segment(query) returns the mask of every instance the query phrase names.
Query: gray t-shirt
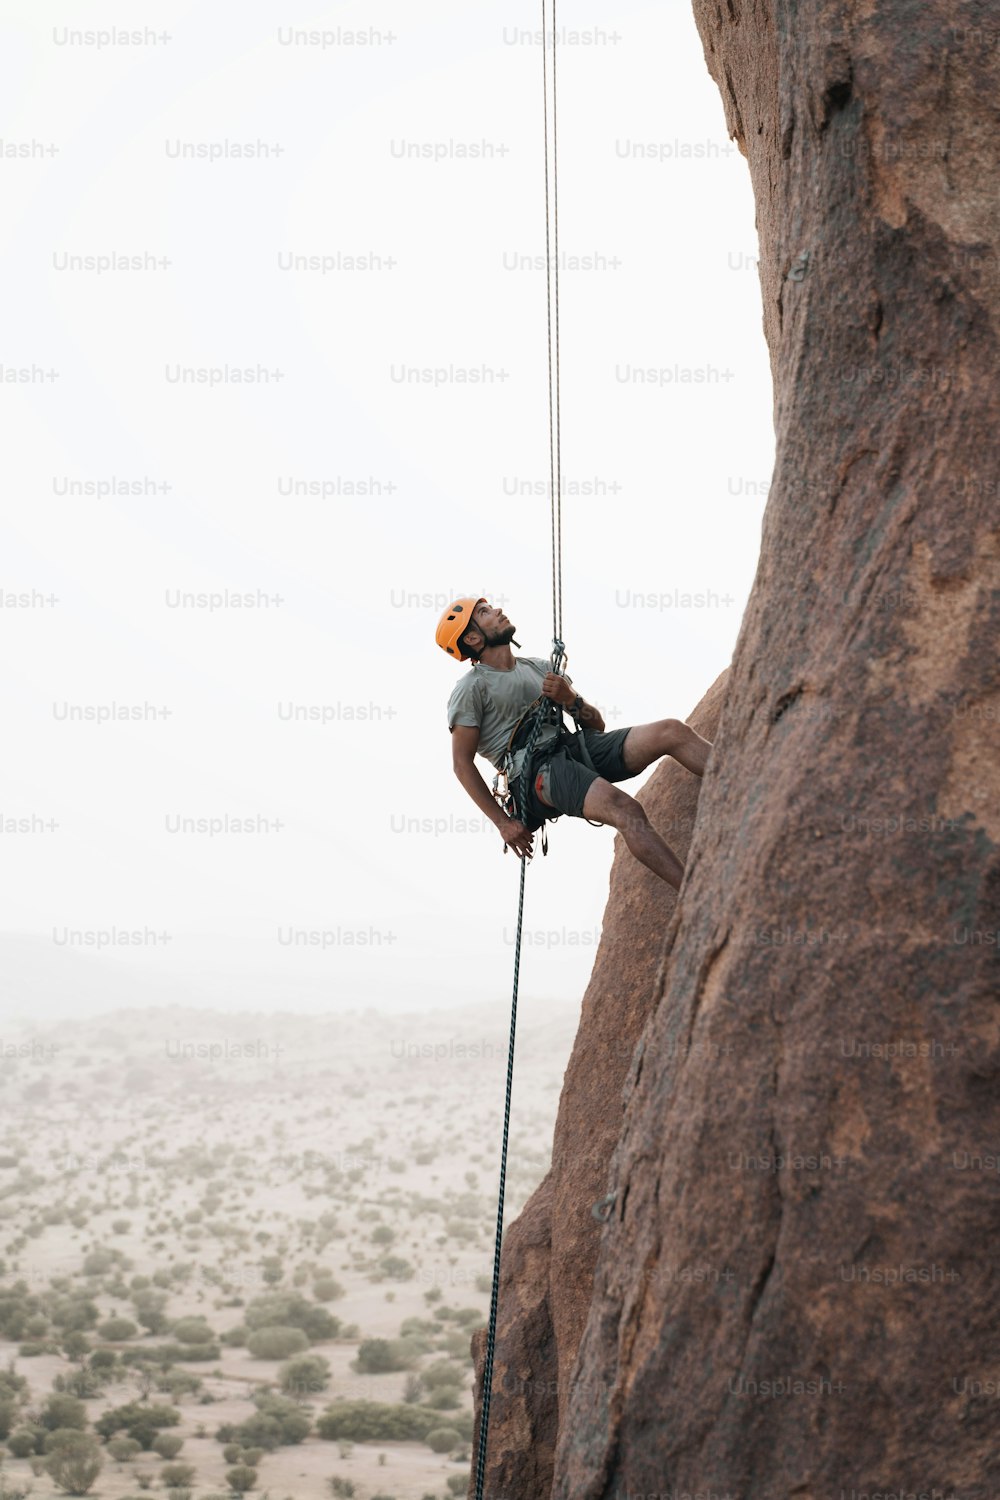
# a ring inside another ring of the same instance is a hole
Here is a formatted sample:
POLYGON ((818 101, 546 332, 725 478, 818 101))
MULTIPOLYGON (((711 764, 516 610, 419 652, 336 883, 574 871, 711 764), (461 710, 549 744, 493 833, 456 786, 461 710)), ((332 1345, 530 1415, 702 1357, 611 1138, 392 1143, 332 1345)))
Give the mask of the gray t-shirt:
MULTIPOLYGON (((448 703, 449 731, 458 725, 480 728, 478 751, 498 769, 513 729, 525 711, 540 694, 542 680, 552 670, 549 658, 516 658, 514 668, 507 672, 480 662, 470 666, 453 690, 448 703)), ((543 745, 557 736, 559 727, 550 723, 541 730, 536 745, 543 745)), ((572 685, 572 678, 566 675, 566 681, 572 685)))

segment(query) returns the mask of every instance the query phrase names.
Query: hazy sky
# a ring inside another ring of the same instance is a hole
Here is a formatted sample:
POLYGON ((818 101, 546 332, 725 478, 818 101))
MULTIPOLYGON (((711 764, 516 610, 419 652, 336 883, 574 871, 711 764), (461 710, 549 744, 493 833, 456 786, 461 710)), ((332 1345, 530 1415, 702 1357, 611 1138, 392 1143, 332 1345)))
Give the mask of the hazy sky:
MULTIPOLYGON (((268 1008, 422 1007, 509 996, 519 867, 452 775, 445 707, 460 669, 433 644, 437 615, 456 591, 502 600, 527 655, 551 651, 540 7, 491 4, 176 5, 101 7, 100 27, 69 4, 3 6, 3 512, 6 768, 1 809, 8 1009, 37 1013, 166 998, 268 1008)), ((564 609, 570 675, 612 728, 688 712, 730 658, 756 562, 773 442, 752 194, 687 6, 562 6, 559 63, 564 609)), ((614 833, 561 818, 528 870, 523 997, 579 997, 587 981, 606 897, 614 833)))

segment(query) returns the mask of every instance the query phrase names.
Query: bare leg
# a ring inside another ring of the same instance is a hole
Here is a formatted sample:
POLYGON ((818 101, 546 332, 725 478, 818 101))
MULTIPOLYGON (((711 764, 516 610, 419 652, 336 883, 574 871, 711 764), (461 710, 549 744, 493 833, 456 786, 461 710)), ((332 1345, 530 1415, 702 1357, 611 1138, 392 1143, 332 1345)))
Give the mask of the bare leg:
POLYGON ((633 856, 678 891, 685 871, 683 865, 672 850, 650 824, 644 810, 637 800, 603 778, 598 778, 589 787, 583 806, 583 815, 614 827, 620 832, 633 856))
POLYGON ((676 718, 631 727, 623 745, 623 758, 630 775, 637 775, 665 754, 669 754, 688 770, 699 776, 703 776, 712 745, 688 725, 676 718))

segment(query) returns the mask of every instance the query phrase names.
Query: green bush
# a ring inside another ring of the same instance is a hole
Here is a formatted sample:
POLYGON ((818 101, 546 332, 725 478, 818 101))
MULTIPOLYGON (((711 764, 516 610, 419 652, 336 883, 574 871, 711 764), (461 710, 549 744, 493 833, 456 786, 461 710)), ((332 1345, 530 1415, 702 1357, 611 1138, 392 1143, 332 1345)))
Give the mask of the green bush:
POLYGON ((319 1436, 326 1440, 350 1439, 356 1441, 404 1441, 421 1440, 440 1422, 436 1414, 414 1406, 402 1404, 397 1405, 359 1400, 334 1403, 318 1417, 316 1425, 319 1436))
POLYGON ((321 1306, 309 1300, 300 1293, 291 1291, 265 1293, 253 1299, 246 1309, 244 1319, 248 1330, 252 1331, 270 1326, 296 1327, 306 1333, 309 1343, 335 1338, 341 1330, 341 1322, 321 1306))
POLYGON ((253 1358, 268 1360, 283 1360, 308 1348, 309 1340, 306 1334, 301 1328, 275 1325, 260 1327, 248 1336, 247 1346, 253 1358))
POLYGON ((12 1455, 18 1458, 26 1458, 39 1451, 39 1445, 44 1429, 23 1426, 16 1429, 7 1440, 7 1446, 12 1455))
POLYGON ((344 1295, 344 1287, 331 1275, 324 1275, 317 1278, 313 1285, 313 1294, 318 1301, 323 1303, 340 1298, 344 1295))
POLYGON ((471 1473, 467 1472, 463 1474, 453 1474, 447 1477, 446 1482, 447 1487, 451 1494, 455 1496, 462 1496, 467 1494, 471 1473))
POLYGON ((124 1435, 119 1435, 112 1438, 107 1444, 107 1448, 116 1462, 126 1463, 134 1459, 141 1450, 141 1445, 134 1439, 124 1435))
POLYGON ((235 1445, 240 1444, 240 1458, 245 1462, 248 1450, 260 1449, 271 1452, 281 1446, 298 1444, 309 1434, 312 1424, 311 1415, 294 1400, 271 1391, 259 1391, 253 1397, 257 1411, 238 1424, 222 1424, 215 1435, 225 1446, 223 1455, 229 1462, 229 1455, 235 1445))
POLYGON ((279 1372, 279 1383, 283 1394, 301 1397, 326 1389, 330 1382, 330 1362, 319 1355, 306 1354, 290 1360, 282 1366, 279 1372))
POLYGON ((402 1257, 395 1255, 388 1255, 381 1258, 378 1263, 378 1269, 382 1276, 398 1281, 407 1281, 412 1279, 415 1274, 415 1269, 409 1261, 402 1257))
POLYGON ((150 1450, 161 1428, 179 1425, 181 1414, 175 1408, 161 1404, 135 1401, 107 1410, 94 1424, 96 1432, 106 1441, 121 1430, 140 1444, 143 1451, 150 1450))
POLYGON ((430 1391, 442 1386, 456 1386, 461 1384, 462 1375, 455 1367, 453 1363, 447 1360, 437 1360, 422 1371, 419 1377, 421 1384, 430 1391))
POLYGON ((167 1463, 161 1470, 161 1479, 165 1486, 172 1488, 185 1487, 190 1485, 195 1481, 196 1469, 194 1465, 183 1463, 167 1463))
POLYGON ((257 1480, 257 1470, 244 1464, 227 1470, 226 1479, 232 1491, 241 1495, 255 1487, 257 1480))
POLYGON ((213 1331, 204 1318, 192 1316, 180 1319, 173 1326, 171 1330, 173 1337, 179 1342, 186 1345, 195 1345, 212 1343, 214 1339, 213 1331))
POLYGON ((184 1439, 176 1434, 166 1433, 160 1433, 153 1441, 152 1448, 158 1455, 168 1461, 174 1459, 183 1447, 184 1439))
POLYGON ((15 1400, 8 1398, 0 1399, 0 1439, 7 1440, 17 1421, 18 1411, 18 1404, 15 1400))
POLYGON ((461 1441, 460 1434, 455 1429, 448 1427, 437 1427, 427 1433, 425 1440, 427 1446, 437 1453, 444 1453, 452 1450, 458 1446, 461 1441))
POLYGON ((83 1274, 87 1276, 105 1275, 112 1270, 115 1264, 115 1253, 107 1249, 94 1249, 83 1260, 83 1274))
POLYGON ((353 1367, 358 1373, 377 1374, 412 1369, 420 1352, 408 1338, 389 1340, 378 1338, 361 1341, 353 1367))
POLYGON ((45 1467, 57 1487, 74 1496, 81 1496, 87 1493, 96 1480, 103 1466, 103 1461, 97 1441, 91 1434, 69 1428, 59 1435, 61 1439, 45 1460, 45 1467))
POLYGON ((101 1338, 113 1342, 127 1341, 135 1336, 138 1331, 138 1326, 132 1320, 122 1317, 112 1317, 98 1325, 97 1331, 101 1338))
POLYGON ((50 1432, 60 1429, 84 1429, 88 1421, 86 1409, 83 1402, 74 1396, 62 1393, 52 1393, 47 1398, 41 1409, 39 1418, 42 1425, 50 1432))
POLYGON ((135 1365, 158 1365, 164 1368, 177 1362, 211 1362, 219 1358, 221 1351, 218 1345, 195 1344, 189 1345, 173 1343, 157 1345, 138 1345, 120 1352, 123 1362, 135 1365))

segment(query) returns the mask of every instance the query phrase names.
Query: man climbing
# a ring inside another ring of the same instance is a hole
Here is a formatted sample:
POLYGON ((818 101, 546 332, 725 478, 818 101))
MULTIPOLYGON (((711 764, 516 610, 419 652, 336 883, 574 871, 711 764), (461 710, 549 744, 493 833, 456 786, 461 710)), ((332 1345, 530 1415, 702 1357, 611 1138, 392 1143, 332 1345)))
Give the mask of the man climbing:
POLYGON ((554 674, 545 658, 515 658, 509 647, 517 629, 499 607, 490 606, 485 597, 458 599, 441 615, 435 640, 453 659, 474 662, 450 695, 448 710, 455 774, 479 808, 495 823, 505 843, 521 857, 533 854, 533 834, 547 818, 561 814, 599 821, 620 831, 633 856, 678 890, 684 872, 681 862, 648 821, 640 802, 613 784, 635 776, 667 753, 697 776, 703 775, 711 745, 684 723, 673 718, 606 732, 603 715, 574 692, 570 676, 554 674), (508 815, 499 805, 473 761, 478 752, 500 770, 515 726, 540 693, 569 710, 580 731, 571 735, 559 722, 542 725, 530 765, 519 773, 527 782, 527 823, 508 815), (579 744, 584 736, 594 770, 584 763, 579 744))

